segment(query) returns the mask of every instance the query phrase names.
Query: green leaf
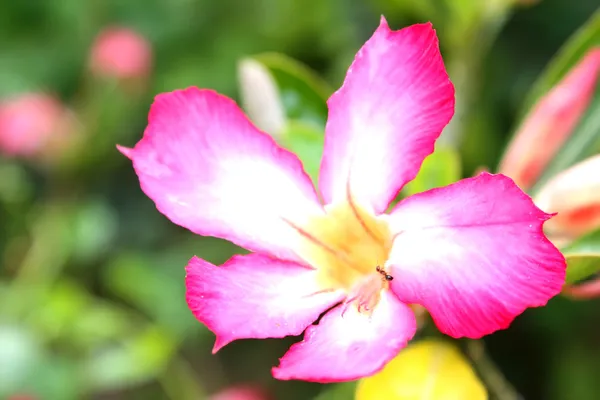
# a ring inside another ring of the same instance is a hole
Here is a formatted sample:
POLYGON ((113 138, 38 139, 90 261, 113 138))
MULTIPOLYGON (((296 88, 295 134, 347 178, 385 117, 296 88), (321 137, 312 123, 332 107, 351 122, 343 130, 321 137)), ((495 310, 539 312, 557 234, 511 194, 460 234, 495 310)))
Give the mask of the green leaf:
POLYGON ((74 214, 73 230, 73 234, 75 242, 74 247, 74 255, 76 262, 89 262, 103 256, 110 251, 114 240, 116 236, 118 222, 115 211, 105 202, 98 200, 88 200, 80 205, 74 214))
POLYGON ((115 304, 95 299, 73 323, 64 339, 71 340, 71 343, 80 347, 87 349, 99 346, 107 342, 116 340, 123 337, 136 326, 137 322, 130 313, 115 304))
POLYGON ((37 364, 29 377, 27 383, 21 390, 21 392, 31 394, 36 398, 41 398, 49 400, 74 400, 82 398, 81 387, 81 375, 80 365, 76 359, 60 354, 46 354, 42 360, 37 364))
POLYGON ((22 166, 17 163, 5 160, 0 160, 0 203, 18 203, 23 202, 31 198, 34 190, 34 184, 32 178, 28 175, 26 170, 22 166))
POLYGON ((416 178, 405 186, 403 190, 403 195, 407 196, 426 191, 434 188, 448 185, 457 181, 461 178, 461 163, 459 155, 454 149, 447 147, 437 148, 430 156, 425 159, 419 172, 416 178))
POLYGON ((190 313, 185 301, 184 273, 183 269, 185 262, 172 263, 174 267, 179 267, 181 272, 180 276, 171 275, 165 272, 152 255, 130 254, 124 254, 119 257, 105 269, 104 281, 110 290, 124 299, 130 302, 154 320, 158 322, 176 338, 181 338, 187 333, 200 326, 190 313))
POLYGON ((317 128, 324 128, 327 117, 327 110, 326 101, 333 91, 317 74, 304 65, 293 59, 278 53, 263 53, 251 57, 265 66, 271 73, 277 84, 284 107, 288 118, 301 121, 317 128))
POLYGON ((589 277, 600 271, 600 229, 581 238, 562 249, 562 251, 567 261, 567 272, 566 283, 573 283, 589 277))
POLYGON ((534 84, 524 104, 522 112, 522 116, 526 115, 527 111, 544 95, 562 79, 565 75, 582 57, 591 48, 600 44, 600 7, 582 27, 566 42, 550 62, 534 84))
POLYGON ((550 178, 572 166, 578 162, 598 153, 600 150, 600 83, 596 88, 594 96, 590 104, 585 113, 575 128, 570 137, 551 161, 532 189, 532 194, 540 189, 550 178))
POLYGON ((27 384, 27 380, 35 368, 42 358, 42 348, 36 337, 29 331, 17 326, 9 326, 5 325, 0 327, 0 399, 7 395, 21 388, 27 384))
POLYGON ((356 382, 347 382, 330 385, 313 400, 345 400, 352 399, 356 390, 356 382))
POLYGON ((82 286, 73 281, 65 280, 61 280, 54 285, 49 291, 45 293, 42 303, 45 307, 36 307, 32 312, 30 321, 43 335, 46 339, 51 339, 63 337, 66 333, 79 318, 86 313, 86 310, 91 302, 91 297, 82 286))
POLYGON ((324 140, 324 134, 323 130, 318 129, 313 126, 297 120, 289 121, 284 133, 282 140, 283 146, 295 153, 299 157, 303 164, 305 170, 316 184, 318 175, 323 150, 324 140))
POLYGON ((154 378, 164 370, 174 354, 175 350, 175 344, 169 336, 156 327, 149 327, 134 336, 127 338, 123 344, 113 346, 96 353, 86 362, 85 369, 87 383, 90 389, 99 390, 122 388, 141 383, 154 378))

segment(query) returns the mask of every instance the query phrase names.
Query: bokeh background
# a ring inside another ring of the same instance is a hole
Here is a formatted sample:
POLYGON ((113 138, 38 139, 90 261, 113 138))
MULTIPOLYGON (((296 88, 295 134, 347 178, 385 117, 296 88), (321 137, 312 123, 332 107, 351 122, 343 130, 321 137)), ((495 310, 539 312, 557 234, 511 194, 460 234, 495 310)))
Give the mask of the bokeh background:
MULTIPOLYGON (((217 239, 199 237, 170 223, 142 193, 130 162, 115 149, 115 143, 131 146, 141 138, 151 101, 157 93, 193 86, 211 88, 240 100, 239 61, 263 52, 280 52, 307 65, 323 79, 322 93, 339 86, 357 50, 375 30, 383 13, 394 30, 415 22, 433 21, 441 41, 442 51, 459 96, 458 117, 444 139, 460 152, 463 176, 471 176, 480 166, 495 170, 503 151, 525 110, 533 83, 562 45, 592 16, 599 3, 595 0, 488 1, 485 13, 479 1, 341 0, 90 0, 0 1, 0 99, 24 93, 48 93, 69 110, 67 134, 27 156, 3 155, 0 163, 0 399, 202 399, 232 385, 249 384, 263 388, 277 399, 302 400, 325 395, 328 386, 298 382, 276 382, 269 370, 295 339, 235 342, 211 356, 214 335, 193 318, 184 300, 184 267, 193 254, 220 264, 240 249, 217 239), (95 69, 91 58, 99 33, 112 26, 128 27, 147 42, 150 54, 139 53, 140 69, 127 76, 95 69), (463 8, 462 14, 455 13, 452 2, 463 8)), ((600 300, 574 301, 559 296, 542 309, 528 310, 508 329, 484 339, 489 356, 524 399, 600 399, 600 300)))

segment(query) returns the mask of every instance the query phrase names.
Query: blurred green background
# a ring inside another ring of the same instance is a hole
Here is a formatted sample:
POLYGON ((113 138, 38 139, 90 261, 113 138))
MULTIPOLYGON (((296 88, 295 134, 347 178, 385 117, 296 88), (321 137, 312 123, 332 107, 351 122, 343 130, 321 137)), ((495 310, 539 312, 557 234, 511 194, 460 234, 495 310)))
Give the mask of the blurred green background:
MULTIPOLYGON (((115 150, 115 143, 131 146, 141 137, 153 95, 191 85, 212 88, 239 100, 237 69, 240 59, 264 52, 280 52, 309 66, 337 89, 355 53, 376 28, 383 13, 393 29, 432 19, 440 37, 443 54, 460 96, 455 136, 447 138, 461 152, 463 176, 469 176, 481 165, 494 169, 521 115, 532 84, 554 54, 597 8, 597 0, 542 0, 534 4, 497 0, 482 1, 338 0, 92 0, 0 1, 0 98, 24 92, 51 92, 75 112, 87 139, 77 152, 52 165, 0 157, 0 399, 23 393, 42 399, 200 399, 236 383, 252 383, 268 389, 277 399, 310 399, 327 389, 324 385, 274 381, 269 370, 295 339, 234 342, 214 356, 210 354, 214 336, 193 318, 184 300, 184 267, 193 254, 221 264, 239 249, 220 240, 199 237, 168 222, 141 191, 130 162, 115 150), (95 78, 88 72, 87 61, 94 38, 104 27, 117 24, 136 30, 151 43, 153 55, 152 73, 140 86, 95 78)), ((600 301, 577 302, 557 297, 546 308, 529 310, 508 329, 485 338, 489 355, 525 399, 600 399, 600 301)))

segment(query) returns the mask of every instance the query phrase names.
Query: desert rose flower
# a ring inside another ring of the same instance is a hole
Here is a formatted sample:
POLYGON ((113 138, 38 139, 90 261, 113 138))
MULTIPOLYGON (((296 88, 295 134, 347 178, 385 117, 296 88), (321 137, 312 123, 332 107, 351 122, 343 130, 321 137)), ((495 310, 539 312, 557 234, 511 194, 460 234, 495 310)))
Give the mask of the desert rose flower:
POLYGON ((123 27, 109 27, 102 31, 96 38, 91 49, 89 63, 89 67, 93 74, 101 77, 121 79, 136 78, 144 78, 149 75, 151 69, 152 59, 152 50, 150 45, 146 38, 132 29, 123 27))
POLYGON ((592 98, 600 72, 600 48, 596 48, 589 51, 577 65, 547 94, 536 104, 525 120, 509 146, 500 164, 499 172, 510 176, 519 186, 525 190, 534 184, 552 158, 569 137, 586 110, 592 98))
POLYGON ((73 133, 73 117, 71 112, 57 99, 47 94, 41 93, 24 93, 0 101, 0 153, 8 156, 40 159, 53 156, 69 143, 73 133))
POLYGON ((214 351, 239 338, 277 338, 304 333, 304 339, 290 348, 273 371, 275 378, 330 382, 350 380, 376 373, 403 348, 416 332, 416 320, 410 304, 425 306, 440 330, 451 336, 477 338, 504 328, 528 307, 542 306, 561 290, 565 275, 565 259, 543 234, 542 224, 552 216, 541 211, 508 177, 487 173, 401 200, 388 214, 387 207, 404 185, 414 178, 454 111, 454 90, 443 64, 435 31, 426 23, 392 32, 383 17, 379 28, 358 53, 340 89, 328 101, 329 114, 317 193, 298 158, 252 125, 234 101, 212 91, 190 88, 156 96, 143 137, 133 149, 120 148, 132 161, 142 189, 171 221, 196 233, 228 239, 254 253, 235 256, 219 268, 195 256, 186 267, 187 302, 194 315, 217 335, 214 351))

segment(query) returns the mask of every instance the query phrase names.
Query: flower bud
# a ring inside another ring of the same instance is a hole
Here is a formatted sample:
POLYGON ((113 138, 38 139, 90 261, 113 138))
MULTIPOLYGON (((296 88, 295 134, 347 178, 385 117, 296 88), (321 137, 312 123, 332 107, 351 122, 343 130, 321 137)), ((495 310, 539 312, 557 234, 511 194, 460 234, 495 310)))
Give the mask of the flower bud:
POLYGON ((259 129, 269 134, 277 139, 282 135, 286 122, 285 112, 276 83, 271 74, 266 67, 259 62, 251 59, 245 59, 240 62, 238 66, 238 77, 241 96, 244 108, 250 118, 259 129))
POLYGON ((152 58, 152 52, 150 44, 145 37, 134 31, 128 28, 120 27, 109 27, 102 31, 96 38, 92 46, 89 61, 89 68, 94 75, 105 78, 127 79, 132 78, 144 78, 148 76, 151 70, 152 58))
POLYGON ((539 100, 525 119, 508 148, 500 164, 499 172, 509 176, 524 190, 530 187, 539 177, 549 162, 568 138, 585 112, 593 96, 600 71, 600 48, 595 48, 588 52, 584 58, 547 94, 539 100))
POLYGON ((240 385, 227 388, 210 397, 210 400, 271 400, 271 397, 262 389, 256 386, 250 385, 240 385))
POLYGON ((544 185, 534 200, 538 207, 547 212, 554 212, 559 213, 545 223, 545 228, 549 236, 558 238, 573 239, 600 227, 600 154, 581 162, 555 176, 544 185))
POLYGON ((73 117, 71 112, 55 98, 49 95, 41 93, 26 93, 0 101, 0 153, 9 156, 32 158, 41 158, 51 157, 61 151, 63 147, 69 143, 73 133, 73 117))

